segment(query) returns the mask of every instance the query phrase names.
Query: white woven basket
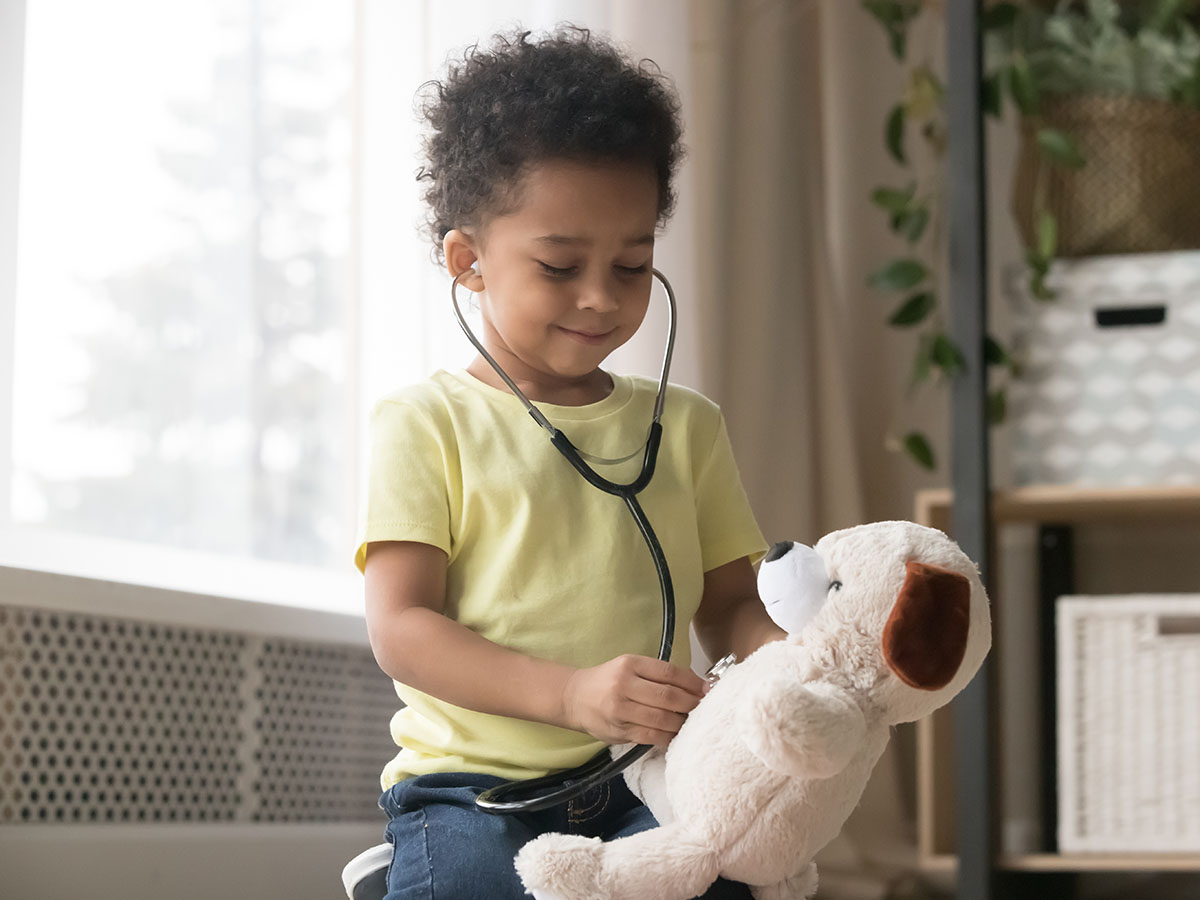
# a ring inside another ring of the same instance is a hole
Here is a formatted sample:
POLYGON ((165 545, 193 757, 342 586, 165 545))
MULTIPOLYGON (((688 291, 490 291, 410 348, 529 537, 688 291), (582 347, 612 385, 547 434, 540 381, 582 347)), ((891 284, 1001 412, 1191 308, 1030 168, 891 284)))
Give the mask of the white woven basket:
POLYGON ((1200 251, 1183 253, 1139 254, 1058 261, 1049 276, 1058 297, 1050 302, 1035 301, 1026 291, 1027 271, 1014 267, 1009 273, 1014 352, 1023 364, 1023 375, 1012 382, 1009 393, 1012 476, 1015 484, 1077 484, 1115 486, 1200 483, 1200 251))
POLYGON ((1062 852, 1200 852, 1200 595, 1060 597, 1057 609, 1059 802, 1059 847, 1062 852))

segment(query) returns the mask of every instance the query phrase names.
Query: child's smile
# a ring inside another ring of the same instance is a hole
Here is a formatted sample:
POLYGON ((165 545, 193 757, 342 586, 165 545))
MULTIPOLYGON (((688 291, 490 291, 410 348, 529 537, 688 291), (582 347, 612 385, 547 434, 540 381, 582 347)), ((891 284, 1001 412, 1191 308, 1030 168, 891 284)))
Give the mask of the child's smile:
MULTIPOLYGON (((657 179, 650 165, 586 163, 557 160, 540 163, 523 178, 517 190, 517 209, 490 219, 475 235, 453 230, 446 238, 446 257, 453 274, 474 264, 481 277, 464 277, 463 285, 480 293, 483 326, 481 339, 490 353, 531 398, 570 405, 595 402, 611 391, 611 381, 598 367, 609 354, 630 339, 642 323, 649 301, 658 197, 657 179)), ((468 369, 475 377, 499 387, 501 382, 484 360, 478 359, 468 369)))
POLYGON ((614 333, 616 329, 611 329, 607 331, 599 333, 591 333, 559 327, 566 334, 578 340, 582 343, 589 345, 603 345, 614 333))

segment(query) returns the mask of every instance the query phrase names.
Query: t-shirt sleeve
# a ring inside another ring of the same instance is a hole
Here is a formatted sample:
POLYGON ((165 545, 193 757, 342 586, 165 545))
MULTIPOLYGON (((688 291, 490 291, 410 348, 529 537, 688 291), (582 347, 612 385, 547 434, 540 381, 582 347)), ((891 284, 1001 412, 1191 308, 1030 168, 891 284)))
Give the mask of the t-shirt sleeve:
POLYGON ((449 554, 451 550, 449 488, 446 442, 429 416, 412 404, 384 399, 374 407, 369 420, 369 460, 366 487, 354 563, 361 572, 365 567, 367 543, 381 541, 412 541, 434 545, 449 554))
POLYGON ((697 517, 703 569, 706 573, 746 555, 752 563, 757 563, 766 553, 766 542, 756 522, 737 468, 723 416, 720 416, 716 435, 707 458, 702 465, 696 488, 697 517))

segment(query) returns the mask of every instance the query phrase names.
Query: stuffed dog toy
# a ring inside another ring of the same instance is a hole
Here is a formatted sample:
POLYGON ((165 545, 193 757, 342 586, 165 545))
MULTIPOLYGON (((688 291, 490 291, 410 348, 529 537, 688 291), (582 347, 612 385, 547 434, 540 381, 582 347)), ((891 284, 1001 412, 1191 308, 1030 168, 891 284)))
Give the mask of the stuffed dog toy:
POLYGON ((991 645, 988 599, 973 562, 942 532, 907 522, 881 522, 829 533, 812 548, 790 542, 774 546, 759 571, 760 594, 771 616, 789 632, 788 639, 769 643, 727 671, 693 711, 668 748, 646 755, 624 777, 658 820, 660 827, 609 842, 577 836, 548 833, 523 846, 515 861, 524 884, 537 900, 687 900, 701 894, 720 876, 750 885, 757 900, 806 900, 816 892, 815 854, 836 836, 857 803, 895 725, 924 717, 951 700, 973 677, 991 645))

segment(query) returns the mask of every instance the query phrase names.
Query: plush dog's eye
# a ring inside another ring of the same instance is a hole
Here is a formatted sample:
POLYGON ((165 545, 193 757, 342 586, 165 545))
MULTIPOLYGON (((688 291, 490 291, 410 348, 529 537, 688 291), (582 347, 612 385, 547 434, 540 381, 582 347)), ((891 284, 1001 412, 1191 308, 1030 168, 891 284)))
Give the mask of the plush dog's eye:
POLYGON ((835 580, 830 583, 829 587, 829 591, 839 591, 842 587, 842 582, 838 580, 835 580))

